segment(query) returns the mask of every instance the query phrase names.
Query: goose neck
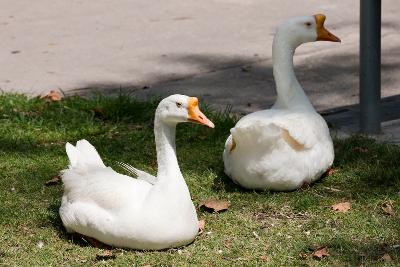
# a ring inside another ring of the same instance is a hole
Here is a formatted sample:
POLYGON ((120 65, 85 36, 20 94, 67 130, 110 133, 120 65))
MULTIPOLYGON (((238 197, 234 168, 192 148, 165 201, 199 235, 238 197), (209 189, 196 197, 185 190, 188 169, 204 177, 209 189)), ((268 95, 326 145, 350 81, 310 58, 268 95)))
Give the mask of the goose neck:
POLYGON ((291 44, 289 39, 282 36, 278 33, 274 39, 272 52, 273 54, 273 73, 276 85, 277 95, 277 100, 274 106, 278 108, 283 108, 290 109, 297 108, 314 109, 303 89, 298 81, 294 71, 293 60, 294 53, 297 46, 295 44, 291 44))
POLYGON ((176 124, 170 124, 166 123, 161 120, 156 116, 154 124, 154 130, 156 146, 157 151, 158 173, 157 175, 159 178, 164 177, 176 177, 177 175, 181 175, 176 155, 175 138, 176 124))

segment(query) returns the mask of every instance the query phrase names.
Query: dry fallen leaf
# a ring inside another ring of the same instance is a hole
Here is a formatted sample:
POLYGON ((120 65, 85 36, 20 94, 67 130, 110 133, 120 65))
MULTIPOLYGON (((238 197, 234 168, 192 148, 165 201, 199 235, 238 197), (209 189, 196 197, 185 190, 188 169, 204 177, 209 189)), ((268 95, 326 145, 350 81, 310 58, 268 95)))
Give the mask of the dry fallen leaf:
POLYGON ((53 90, 52 90, 46 95, 41 97, 41 99, 43 99, 49 102, 56 102, 61 100, 62 98, 61 94, 60 93, 60 92, 53 90))
POLYGON ((394 211, 393 205, 391 201, 386 201, 388 202, 384 202, 381 207, 385 214, 390 215, 394 215, 395 213, 395 209, 394 211))
POLYGON ((263 256, 260 256, 260 259, 264 261, 269 261, 269 257, 265 255, 261 255, 263 256))
POLYGON ((388 254, 386 253, 382 256, 382 260, 388 262, 392 261, 392 257, 388 254))
POLYGON ((349 211, 351 207, 351 203, 349 202, 340 202, 342 203, 338 203, 331 206, 332 210, 339 212, 347 212, 349 211))
POLYGON ((204 232, 205 226, 205 220, 203 219, 199 221, 198 220, 198 224, 199 230, 198 235, 200 235, 204 232))
POLYGON ((60 176, 56 175, 58 176, 53 176, 50 180, 46 181, 45 184, 47 186, 54 185, 60 182, 61 180, 60 176))
POLYGON ((200 203, 199 208, 204 207, 213 211, 213 212, 217 212, 226 210, 229 208, 230 204, 230 202, 229 201, 225 201, 213 199, 208 199, 200 203))
POLYGON ((337 172, 337 169, 331 167, 331 169, 330 167, 327 171, 327 176, 329 176, 337 172))
POLYGON ((322 246, 323 247, 319 246, 321 247, 317 247, 312 254, 313 257, 316 258, 320 259, 324 257, 325 256, 329 256, 329 254, 326 247, 322 246))

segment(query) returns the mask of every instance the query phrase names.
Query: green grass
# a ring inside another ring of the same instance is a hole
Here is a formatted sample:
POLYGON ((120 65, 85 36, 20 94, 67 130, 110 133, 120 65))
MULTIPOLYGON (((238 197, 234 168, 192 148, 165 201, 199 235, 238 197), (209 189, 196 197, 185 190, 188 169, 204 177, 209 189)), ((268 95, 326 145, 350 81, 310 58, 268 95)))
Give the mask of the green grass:
POLYGON ((0 95, 0 265, 24 266, 96 265, 173 266, 259 266, 267 264, 274 266, 288 265, 335 266, 356 265, 395 265, 400 263, 400 208, 400 147, 382 144, 358 136, 335 142, 336 159, 334 165, 336 172, 306 189, 283 193, 247 191, 237 187, 224 175, 221 157, 224 141, 235 121, 224 113, 204 112, 217 124, 214 130, 196 125, 182 124, 177 127, 177 151, 181 169, 188 184, 195 205, 210 197, 231 201, 231 207, 225 212, 214 214, 199 209, 198 216, 206 221, 206 231, 191 244, 183 248, 154 252, 114 249, 110 252, 93 247, 66 234, 59 217, 58 210, 62 193, 62 184, 44 186, 45 182, 67 166, 67 157, 64 150, 65 143, 85 138, 95 145, 106 164, 119 170, 116 161, 126 162, 152 173, 156 172, 156 160, 152 122, 157 101, 139 102, 125 96, 115 98, 97 97, 91 100, 74 97, 59 102, 49 103, 39 99, 28 99, 22 95, 0 95), (348 213, 334 213, 329 206, 342 201, 351 201, 352 207, 348 213), (316 246, 326 246, 330 255, 320 260, 312 258, 311 253, 316 246), (381 208, 382 203, 392 200, 396 215, 386 215, 381 208), (389 254, 393 261, 388 262, 381 259, 384 254, 389 254), (43 242, 43 248, 37 246, 38 242, 43 242))

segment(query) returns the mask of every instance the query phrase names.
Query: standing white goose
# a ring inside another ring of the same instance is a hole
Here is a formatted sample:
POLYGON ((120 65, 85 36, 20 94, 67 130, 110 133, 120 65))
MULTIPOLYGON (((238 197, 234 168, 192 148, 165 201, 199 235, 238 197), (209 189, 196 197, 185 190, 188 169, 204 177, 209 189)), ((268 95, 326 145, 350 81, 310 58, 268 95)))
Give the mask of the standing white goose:
POLYGON ((231 133, 226 142, 223 157, 226 173, 231 179, 245 188, 284 191, 298 188, 305 183, 310 183, 316 180, 332 165, 334 158, 333 144, 326 122, 315 110, 298 81, 293 70, 293 56, 296 48, 303 43, 322 40, 326 41, 341 42, 338 38, 324 28, 325 15, 319 14, 318 15, 292 18, 280 25, 275 35, 272 48, 273 60, 273 70, 277 91, 277 100, 271 109, 254 112, 240 119, 235 127, 231 129, 231 133))
POLYGON ((63 223, 68 232, 76 232, 86 236, 94 238, 108 245, 138 249, 147 249, 154 250, 185 245, 193 241, 198 231, 198 221, 196 211, 191 199, 189 191, 178 165, 175 146, 175 130, 178 122, 195 122, 214 128, 213 123, 199 110, 197 98, 180 95, 173 95, 162 100, 158 106, 155 114, 154 129, 157 152, 158 170, 157 177, 138 170, 126 164, 124 166, 137 176, 137 179, 118 173, 104 165, 95 148, 86 140, 78 141, 75 147, 67 142, 66 149, 70 162, 69 168, 62 172, 62 178, 64 185, 64 192, 59 212, 63 223))

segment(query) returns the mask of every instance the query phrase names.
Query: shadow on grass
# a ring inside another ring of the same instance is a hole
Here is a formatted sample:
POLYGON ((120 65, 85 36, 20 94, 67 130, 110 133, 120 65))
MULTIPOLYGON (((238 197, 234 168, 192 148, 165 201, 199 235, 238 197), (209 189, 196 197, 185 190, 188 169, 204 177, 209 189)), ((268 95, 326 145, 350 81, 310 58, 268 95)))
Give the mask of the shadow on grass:
POLYGON ((383 256, 387 254, 394 260, 400 258, 400 248, 398 243, 389 243, 381 242, 374 240, 367 240, 357 241, 345 239, 339 237, 339 238, 331 240, 323 244, 330 248, 333 252, 330 256, 341 260, 343 264, 351 266, 356 266, 374 265, 378 262, 384 262, 383 256))
POLYGON ((39 145, 35 140, 31 139, 8 138, 4 136, 0 136, 0 152, 25 153, 33 154, 39 151, 45 151, 49 149, 45 148, 44 148, 39 145))
POLYGON ((53 199, 54 202, 48 206, 47 210, 48 210, 49 217, 48 215, 48 221, 51 225, 56 231, 57 233, 59 238, 64 239, 69 239, 70 236, 65 229, 59 215, 59 210, 61 203, 61 196, 60 199, 54 200, 53 199))

